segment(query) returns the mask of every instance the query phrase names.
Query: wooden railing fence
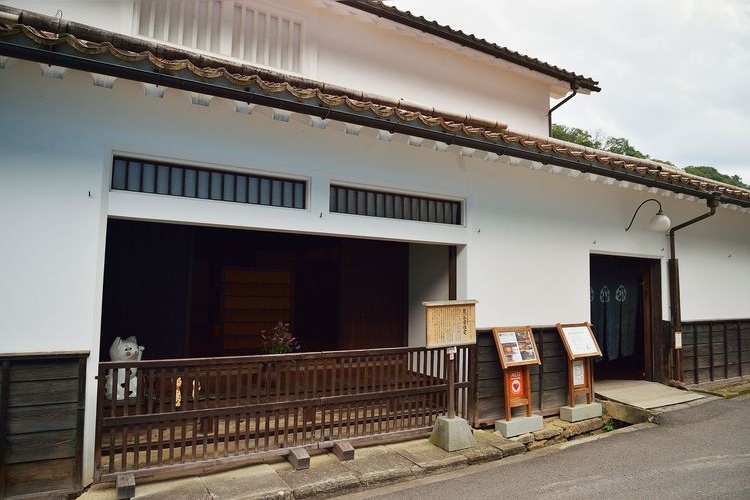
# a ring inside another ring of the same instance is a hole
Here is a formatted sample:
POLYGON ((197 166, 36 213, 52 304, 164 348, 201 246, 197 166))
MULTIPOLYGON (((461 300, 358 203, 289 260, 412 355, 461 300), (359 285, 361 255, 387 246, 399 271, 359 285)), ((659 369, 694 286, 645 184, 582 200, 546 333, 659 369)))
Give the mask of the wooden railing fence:
MULTIPOLYGON (((409 348, 385 349, 236 357, 99 363, 95 459, 96 481, 112 481, 118 473, 129 472, 142 476, 242 462, 268 455, 283 455, 292 447, 329 448, 337 440, 378 440, 396 436, 430 432, 437 416, 447 413, 447 386, 445 372, 445 349, 409 348), (126 397, 104 396, 109 377, 115 390, 120 383, 126 397)), ((455 371, 456 389, 456 414, 471 421, 473 409, 470 377, 473 347, 459 347, 455 371)))

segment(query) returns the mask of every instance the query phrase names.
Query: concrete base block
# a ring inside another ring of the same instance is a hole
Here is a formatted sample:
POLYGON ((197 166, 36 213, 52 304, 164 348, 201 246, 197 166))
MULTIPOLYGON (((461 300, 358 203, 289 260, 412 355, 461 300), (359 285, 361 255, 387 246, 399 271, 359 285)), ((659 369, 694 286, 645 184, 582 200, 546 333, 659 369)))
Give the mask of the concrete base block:
POLYGON ((502 436, 507 438, 517 436, 523 434, 540 430, 544 427, 543 417, 540 415, 533 415, 530 417, 515 417, 510 420, 499 420, 495 421, 495 428, 496 432, 500 432, 502 436))
POLYGON ((134 474, 130 473, 125 473, 117 475, 116 479, 116 496, 117 500, 129 500, 135 496, 135 486, 136 488, 134 474))
POLYGON ((336 441, 332 449, 333 453, 342 461, 346 461, 353 460, 354 458, 355 451, 353 447, 350 442, 346 441, 336 441))
POLYGON ((441 448, 446 451, 454 451, 473 447, 477 444, 467 420, 458 417, 450 418, 443 416, 439 416, 435 424, 430 439, 430 443, 441 448))
POLYGON ((577 405, 573 407, 569 406, 564 406, 560 408, 560 419, 569 422, 577 422, 579 421, 602 416, 602 405, 598 403, 587 404, 577 405))
POLYGON ((296 471, 297 470, 309 469, 310 465, 310 456, 306 449, 302 448, 291 448, 289 451, 288 460, 296 471))

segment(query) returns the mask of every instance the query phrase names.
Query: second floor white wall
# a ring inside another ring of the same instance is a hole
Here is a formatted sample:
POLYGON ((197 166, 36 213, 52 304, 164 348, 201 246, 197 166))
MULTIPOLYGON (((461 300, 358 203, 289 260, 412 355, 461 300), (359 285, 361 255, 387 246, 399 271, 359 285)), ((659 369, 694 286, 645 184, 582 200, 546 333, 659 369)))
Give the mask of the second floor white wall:
POLYGON ((541 135, 547 134, 547 115, 551 86, 559 88, 560 82, 455 44, 333 2, 304 0, 170 1, 68 1, 0 0, 5 4, 51 16, 60 15, 65 19, 128 35, 154 39, 236 60, 276 69, 369 93, 408 101, 461 115, 469 115, 507 124, 514 130, 541 135))

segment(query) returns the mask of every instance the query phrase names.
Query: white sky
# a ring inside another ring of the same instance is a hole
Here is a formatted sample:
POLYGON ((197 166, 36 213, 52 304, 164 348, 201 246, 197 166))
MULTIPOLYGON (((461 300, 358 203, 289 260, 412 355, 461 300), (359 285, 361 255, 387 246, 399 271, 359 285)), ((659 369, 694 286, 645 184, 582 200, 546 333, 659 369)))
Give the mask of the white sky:
POLYGON ((635 148, 655 158, 671 161, 678 166, 709 165, 726 174, 741 176, 745 183, 750 183, 750 102, 746 95, 750 89, 750 0, 390 0, 388 4, 474 35, 521 53, 599 81, 602 92, 576 96, 553 113, 553 122, 628 139, 635 148))

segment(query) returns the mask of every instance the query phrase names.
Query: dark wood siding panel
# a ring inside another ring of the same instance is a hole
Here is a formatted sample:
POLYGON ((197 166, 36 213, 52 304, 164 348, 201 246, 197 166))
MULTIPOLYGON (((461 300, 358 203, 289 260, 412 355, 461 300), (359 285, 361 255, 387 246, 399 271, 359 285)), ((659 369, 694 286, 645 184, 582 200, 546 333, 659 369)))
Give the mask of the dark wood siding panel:
POLYGON ((22 364, 16 362, 10 376, 10 382, 37 381, 69 379, 78 379, 78 366, 68 361, 28 361, 22 364))
POLYGON ((78 381, 71 379, 58 380, 11 382, 9 388, 9 407, 13 407, 67 403, 75 403, 78 399, 78 381))
POLYGON ((34 432, 39 432, 57 430, 75 429, 77 424, 77 410, 78 406, 77 402, 59 404, 9 408, 7 424, 8 426, 8 434, 13 435, 34 432))
POLYGON ((7 436, 5 464, 32 462, 54 459, 75 457, 77 433, 75 428, 67 430, 57 431, 38 432, 7 436))
POLYGON ((683 322, 683 343, 682 356, 684 381, 689 384, 694 384, 731 378, 750 374, 750 320, 741 319, 739 320, 722 320, 683 322))
MULTIPOLYGON (((71 491, 76 490, 81 486, 69 472, 77 467, 77 458, 60 459, 16 464, 11 464, 6 467, 5 486, 5 493, 8 497, 12 496, 57 491, 71 491)), ((38 498, 46 498, 42 496, 38 498)))
POLYGON ((83 428, 83 416, 85 385, 85 369, 87 354, 54 354, 46 355, 3 356, 0 386, 0 420, 2 424, 2 445, 0 452, 0 498, 17 495, 44 494, 54 491, 75 491, 80 487, 83 428))

